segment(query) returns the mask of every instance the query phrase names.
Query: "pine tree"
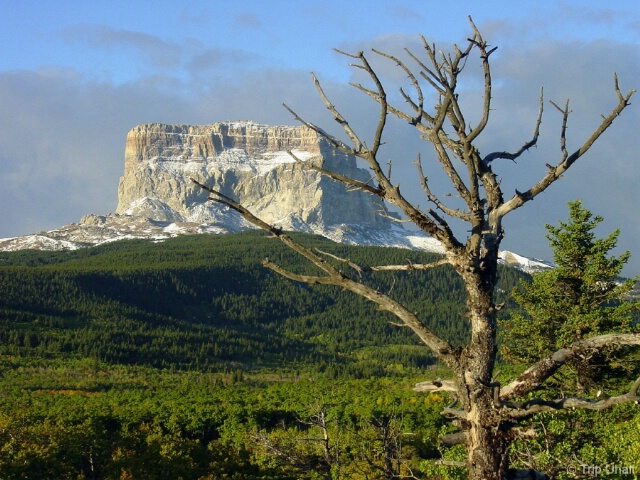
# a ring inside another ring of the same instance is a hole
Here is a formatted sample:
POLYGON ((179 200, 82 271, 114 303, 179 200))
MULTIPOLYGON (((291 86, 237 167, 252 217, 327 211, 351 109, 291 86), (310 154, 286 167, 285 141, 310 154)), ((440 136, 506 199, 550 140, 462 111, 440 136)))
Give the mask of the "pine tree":
MULTIPOLYGON (((634 286, 636 279, 620 279, 621 272, 630 257, 629 251, 617 256, 607 256, 617 245, 619 230, 615 230, 605 238, 596 238, 594 231, 603 220, 602 216, 595 216, 578 201, 569 202, 569 222, 560 222, 558 227, 546 225, 548 232, 547 236, 554 251, 555 268, 535 274, 530 283, 522 280, 512 293, 513 297, 524 310, 524 314, 514 314, 505 324, 503 351, 506 357, 519 363, 531 363, 578 340, 606 333, 630 332, 638 328, 634 318, 640 306, 640 302, 625 301, 625 297, 634 286)), ((558 378, 566 391, 570 385, 574 385, 579 393, 598 385, 624 365, 620 360, 621 352, 601 351, 572 362, 563 377, 558 378), (606 356, 608 361, 608 369, 604 366, 606 356)))

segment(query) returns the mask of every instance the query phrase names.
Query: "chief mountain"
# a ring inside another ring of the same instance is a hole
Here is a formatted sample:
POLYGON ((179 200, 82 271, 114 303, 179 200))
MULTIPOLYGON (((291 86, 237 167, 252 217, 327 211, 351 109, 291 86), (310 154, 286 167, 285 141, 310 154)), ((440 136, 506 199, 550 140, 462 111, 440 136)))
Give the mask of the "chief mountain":
MULTIPOLYGON (((87 214, 77 223, 27 236, 0 240, 0 250, 38 249, 51 250, 80 248, 126 238, 146 238, 156 240, 189 233, 231 233, 251 228, 242 218, 222 205, 207 200, 207 194, 190 181, 194 178, 236 199, 261 218, 284 229, 315 233, 343 243, 366 245, 387 245, 441 252, 438 242, 428 237, 407 231, 368 194, 361 191, 347 191, 345 186, 297 163, 289 151, 302 161, 317 164, 365 182, 371 178, 368 172, 358 167, 355 158, 336 151, 319 135, 308 127, 274 126, 245 122, 222 122, 204 126, 149 124, 136 126, 127 135, 124 159, 124 173, 119 182, 117 212, 105 215, 87 214)), ((503 260, 530 269, 535 263, 504 251, 503 260)))

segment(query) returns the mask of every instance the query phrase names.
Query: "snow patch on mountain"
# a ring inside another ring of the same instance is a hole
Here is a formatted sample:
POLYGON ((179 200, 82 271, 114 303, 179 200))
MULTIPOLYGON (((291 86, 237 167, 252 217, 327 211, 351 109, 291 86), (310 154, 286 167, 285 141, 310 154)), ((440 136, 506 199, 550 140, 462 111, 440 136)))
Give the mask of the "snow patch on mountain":
POLYGON ((548 269, 553 268, 553 263, 542 260, 528 258, 518 254, 508 251, 501 251, 499 254, 499 258, 502 263, 509 266, 513 266, 528 273, 536 273, 536 272, 548 269))
MULTIPOLYGON (((71 250, 129 239, 143 239, 157 242, 180 235, 237 233, 254 227, 250 225, 235 213, 227 209, 221 216, 221 223, 200 223, 196 221, 166 222, 126 215, 113 214, 105 215, 86 215, 80 223, 68 225, 57 229, 26 236, 0 239, 0 251, 15 251, 29 249, 52 251, 71 250)), ((297 219, 288 218, 288 223, 297 231, 320 235, 336 242, 351 245, 394 247, 444 254, 446 249, 438 240, 417 232, 409 232, 401 227, 374 230, 365 226, 341 224, 321 229, 297 219)), ((531 274, 554 267, 551 262, 530 258, 508 251, 499 251, 499 262, 531 274)))

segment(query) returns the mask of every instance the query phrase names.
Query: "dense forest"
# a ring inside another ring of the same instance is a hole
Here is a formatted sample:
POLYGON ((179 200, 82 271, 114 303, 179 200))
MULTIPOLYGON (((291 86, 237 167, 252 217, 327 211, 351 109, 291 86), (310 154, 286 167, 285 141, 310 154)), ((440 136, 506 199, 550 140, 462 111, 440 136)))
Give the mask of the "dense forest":
MULTIPOLYGON (((444 453, 437 436, 454 428, 439 413, 450 400, 443 395, 413 393, 415 382, 448 375, 408 329, 391 324, 391 318, 356 296, 333 288, 304 286, 285 280, 258 265, 265 256, 301 273, 311 268, 266 234, 253 232, 220 236, 184 236, 162 242, 122 241, 93 248, 61 252, 20 251, 0 255, 0 479, 81 479, 356 478, 461 478, 459 469, 437 465, 442 459, 455 460, 463 453, 455 448, 444 453)), ((636 461, 640 456, 640 418, 632 404, 599 416, 572 413, 571 431, 547 413, 548 440, 527 448, 547 449, 549 455, 569 455, 577 450, 599 461, 636 461), (578 434, 587 423, 592 427, 589 435, 578 434)), ((461 344, 466 338, 463 287, 451 270, 438 270, 366 274, 380 291, 390 292, 419 312, 434 331, 461 344)), ((306 236, 305 243, 364 265, 423 263, 435 258, 434 254, 382 247, 347 247, 318 237, 306 236)), ((515 309, 508 293, 525 274, 505 267, 500 271, 500 301, 505 301, 504 317, 515 309)))
MULTIPOLYGON (((258 265, 265 256, 303 272, 310 267, 259 231, 235 235, 182 237, 156 244, 143 241, 125 241, 89 249, 58 253, 26 251, 0 254, 0 354, 51 358, 88 357, 108 363, 219 372, 229 368, 327 369, 337 374, 348 370, 350 376, 380 374, 390 364, 424 368, 432 361, 410 331, 391 325, 386 317, 365 301, 335 288, 304 286, 287 281, 258 265)), ((449 269, 431 271, 370 274, 380 290, 391 291, 418 311, 425 312, 428 323, 436 332, 462 342, 467 335, 459 314, 464 308, 461 284, 449 269)), ((355 262, 367 265, 429 261, 433 254, 378 247, 344 247, 319 238, 310 239, 316 246, 341 255, 349 255, 355 262)), ((503 269, 503 291, 509 291, 520 276, 516 270, 503 269)))

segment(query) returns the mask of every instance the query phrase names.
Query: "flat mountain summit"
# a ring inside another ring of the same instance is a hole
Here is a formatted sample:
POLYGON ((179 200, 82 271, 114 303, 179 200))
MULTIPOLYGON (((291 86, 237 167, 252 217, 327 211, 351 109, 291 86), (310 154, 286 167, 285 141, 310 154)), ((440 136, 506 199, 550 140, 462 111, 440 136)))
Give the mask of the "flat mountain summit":
MULTIPOLYGON (((421 249, 442 253, 442 247, 435 239, 405 229, 389 215, 381 215, 383 208, 371 195, 361 191, 348 191, 345 186, 299 164, 289 152, 302 161, 314 163, 365 182, 370 179, 369 172, 357 166, 356 159, 333 149, 329 143, 310 128, 303 126, 271 126, 248 121, 237 121, 195 126, 191 125, 143 124, 130 129, 126 139, 123 174, 118 185, 118 206, 114 213, 85 215, 79 222, 36 234, 0 240, 0 251, 27 249, 55 250, 80 248, 128 238, 159 240, 182 234, 209 233, 219 234, 236 232, 252 228, 237 213, 218 203, 207 201, 207 194, 189 180, 194 178, 237 200, 263 219, 284 229, 318 234, 344 244, 381 245, 421 249)), ((504 261, 531 271, 547 265, 504 252, 504 261)))
POLYGON ((386 222, 375 213, 371 199, 361 191, 351 196, 341 185, 297 164, 289 151, 305 162, 319 163, 347 174, 363 178, 367 173, 356 167, 355 158, 334 153, 330 146, 313 131, 306 127, 269 126, 248 122, 228 122, 202 126, 150 124, 138 126, 130 131, 126 140, 124 172, 119 184, 117 213, 162 221, 203 223, 225 225, 229 223, 229 214, 214 202, 206 202, 207 194, 190 181, 190 176, 236 199, 268 222, 277 224, 286 229, 295 229, 307 224, 309 229, 320 231, 342 223, 378 226, 386 222))

